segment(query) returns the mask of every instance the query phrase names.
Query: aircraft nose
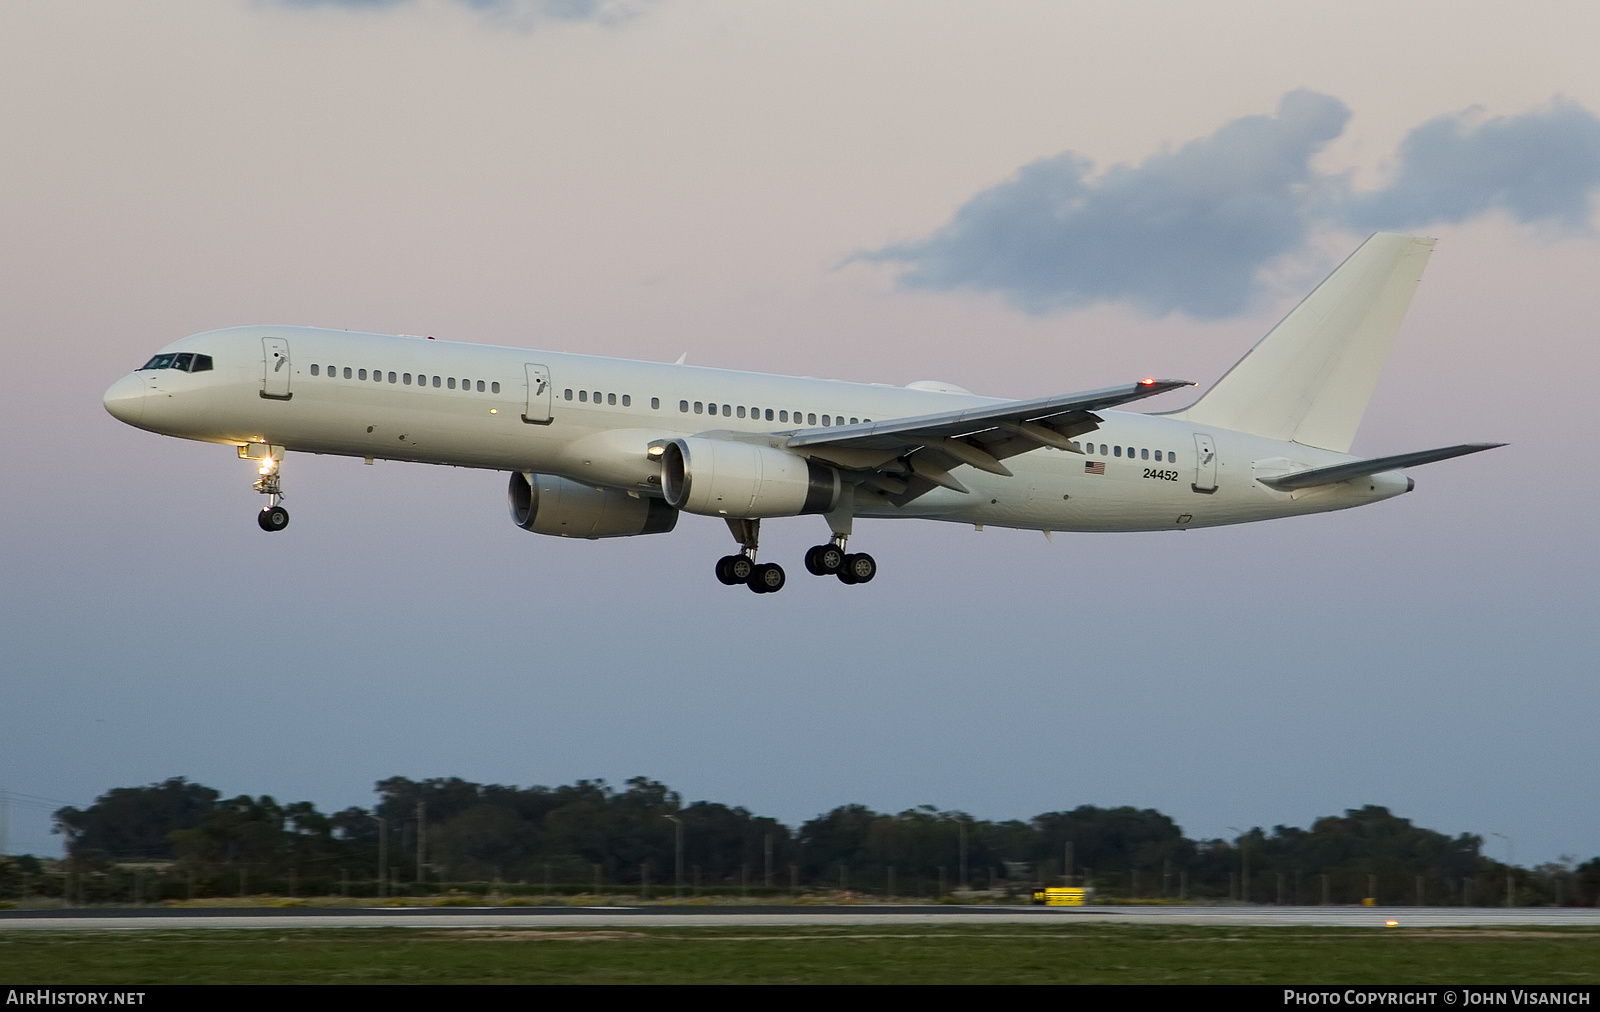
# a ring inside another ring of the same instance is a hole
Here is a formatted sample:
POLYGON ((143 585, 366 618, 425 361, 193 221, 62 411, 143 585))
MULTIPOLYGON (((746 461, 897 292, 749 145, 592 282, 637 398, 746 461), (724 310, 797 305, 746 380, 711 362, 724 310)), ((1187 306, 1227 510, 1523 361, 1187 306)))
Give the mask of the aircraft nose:
POLYGON ((106 410, 117 419, 131 425, 138 425, 142 417, 147 388, 144 378, 136 374, 129 374, 116 382, 106 392, 103 399, 106 410))

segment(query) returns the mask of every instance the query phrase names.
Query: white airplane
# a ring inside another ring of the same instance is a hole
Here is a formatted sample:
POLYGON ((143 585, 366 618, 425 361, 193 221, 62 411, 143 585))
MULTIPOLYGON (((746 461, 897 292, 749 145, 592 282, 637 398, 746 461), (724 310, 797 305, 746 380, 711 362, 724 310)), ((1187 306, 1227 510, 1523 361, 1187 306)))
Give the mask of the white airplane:
POLYGON ((157 433, 232 446, 259 466, 255 489, 269 497, 258 522, 268 532, 287 527, 279 469, 287 450, 509 471, 512 520, 529 532, 591 539, 665 533, 683 511, 726 519, 740 550, 716 563, 718 579, 766 594, 785 585, 783 568, 757 559, 761 520, 815 513, 825 518, 832 538, 805 553, 807 571, 851 584, 870 582, 878 568, 870 555, 846 551, 854 518, 913 518, 1052 531, 1148 531, 1217 526, 1347 508, 1390 498, 1415 487, 1403 469, 1504 444, 1469 444, 1364 460, 1347 452, 1432 250, 1434 240, 1379 233, 1368 240, 1197 401, 1183 410, 1148 415, 1111 409, 1191 383, 1150 379, 1095 391, 1019 401, 977 396, 954 385, 925 381, 894 387, 299 327, 251 326, 200 333, 172 343, 105 392, 104 405, 119 420, 157 433))

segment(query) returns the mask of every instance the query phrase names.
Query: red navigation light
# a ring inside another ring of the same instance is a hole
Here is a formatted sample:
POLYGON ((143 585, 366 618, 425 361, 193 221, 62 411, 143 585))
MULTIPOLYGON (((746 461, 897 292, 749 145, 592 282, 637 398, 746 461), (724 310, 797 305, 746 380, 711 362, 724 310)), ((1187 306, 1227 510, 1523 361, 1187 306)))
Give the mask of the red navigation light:
POLYGON ((1148 377, 1140 381, 1140 385, 1145 385, 1147 386, 1155 384, 1155 380, 1151 377, 1148 377))

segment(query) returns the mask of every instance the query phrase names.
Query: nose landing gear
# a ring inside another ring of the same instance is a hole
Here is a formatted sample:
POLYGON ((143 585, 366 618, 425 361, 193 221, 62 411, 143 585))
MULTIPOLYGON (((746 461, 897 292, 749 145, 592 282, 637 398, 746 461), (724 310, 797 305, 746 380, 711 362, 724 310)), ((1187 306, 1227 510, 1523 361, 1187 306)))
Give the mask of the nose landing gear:
POLYGON ((253 485, 254 490, 269 497, 267 506, 263 507, 258 516, 258 524, 263 531, 274 532, 284 530, 289 522, 289 513, 281 504, 283 497, 279 468, 284 448, 267 444, 249 444, 238 449, 241 457, 260 461, 257 481, 253 485))

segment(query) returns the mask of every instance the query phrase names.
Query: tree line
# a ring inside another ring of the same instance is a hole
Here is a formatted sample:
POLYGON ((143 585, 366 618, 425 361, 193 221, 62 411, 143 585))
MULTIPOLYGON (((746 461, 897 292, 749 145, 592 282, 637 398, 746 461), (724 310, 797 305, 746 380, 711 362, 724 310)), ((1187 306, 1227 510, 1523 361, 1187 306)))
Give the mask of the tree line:
POLYGON ((1233 839, 1190 840, 1170 817, 1152 809, 1079 807, 1018 820, 992 821, 926 806, 891 814, 845 804, 793 828, 738 806, 684 799, 662 783, 638 776, 618 788, 599 779, 552 787, 479 784, 456 778, 414 780, 396 776, 376 783, 377 803, 326 814, 308 802, 280 803, 270 796, 225 798, 215 789, 182 778, 108 791, 86 808, 65 807, 54 813, 55 830, 65 836, 65 861, 0 857, 0 897, 27 891, 89 902, 254 894, 378 896, 493 893, 509 896, 599 892, 662 897, 674 895, 771 895, 834 890, 902 899, 1021 895, 1040 885, 1088 885, 1103 899, 1126 901, 1192 900, 1298 904, 1378 902, 1438 905, 1600 903, 1600 859, 1517 869, 1486 857, 1480 835, 1450 836, 1417 826, 1377 805, 1318 819, 1309 827, 1255 828, 1233 839))

